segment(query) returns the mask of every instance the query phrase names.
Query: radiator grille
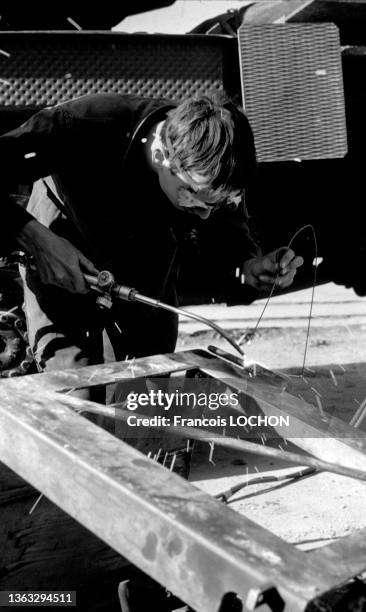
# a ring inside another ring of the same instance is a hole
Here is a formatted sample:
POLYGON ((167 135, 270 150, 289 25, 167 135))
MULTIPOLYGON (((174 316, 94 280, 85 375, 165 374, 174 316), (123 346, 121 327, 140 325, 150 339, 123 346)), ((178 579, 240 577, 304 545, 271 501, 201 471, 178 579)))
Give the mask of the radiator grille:
POLYGON ((243 97, 245 109, 254 131, 258 160, 263 162, 299 159, 317 159, 343 157, 347 151, 347 144, 343 84, 338 29, 333 24, 245 25, 239 29, 239 48, 243 97))

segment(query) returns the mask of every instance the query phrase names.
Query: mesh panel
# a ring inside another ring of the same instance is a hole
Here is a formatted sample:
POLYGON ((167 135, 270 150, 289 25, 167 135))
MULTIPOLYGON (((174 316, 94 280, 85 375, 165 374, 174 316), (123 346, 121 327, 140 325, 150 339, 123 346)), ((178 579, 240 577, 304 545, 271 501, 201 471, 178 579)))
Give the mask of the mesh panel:
POLYGON ((245 109, 253 129, 259 161, 281 161, 298 159, 314 159, 343 157, 347 151, 347 144, 342 73, 338 29, 331 24, 275 25, 242 26, 239 31, 239 44, 243 98, 245 109))
POLYGON ((150 97, 164 97, 175 101, 191 95, 203 94, 224 89, 223 68, 225 49, 234 49, 231 41, 222 38, 197 35, 141 35, 113 33, 102 34, 81 32, 59 33, 6 33, 0 34, 0 48, 11 56, 0 54, 0 103, 7 106, 16 105, 46 105, 90 93, 111 92, 132 94, 150 97))

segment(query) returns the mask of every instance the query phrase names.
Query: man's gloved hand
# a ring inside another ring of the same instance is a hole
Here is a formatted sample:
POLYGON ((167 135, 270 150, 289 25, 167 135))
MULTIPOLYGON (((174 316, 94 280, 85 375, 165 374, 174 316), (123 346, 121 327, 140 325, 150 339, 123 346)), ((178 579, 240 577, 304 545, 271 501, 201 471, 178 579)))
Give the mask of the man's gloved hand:
POLYGON ((296 256, 293 250, 285 247, 282 247, 266 255, 257 257, 246 261, 243 267, 245 278, 245 282, 259 290, 264 290, 271 289, 274 283, 276 287, 283 288, 289 287, 292 283, 298 267, 302 266, 304 259, 300 256, 296 256))
POLYGON ((17 241, 24 250, 32 256, 41 281, 45 284, 55 285, 71 292, 76 293, 86 293, 88 288, 83 275, 84 273, 96 275, 98 271, 92 263, 75 247, 67 240, 58 236, 45 226, 35 220, 31 220, 22 228, 17 237, 17 241))

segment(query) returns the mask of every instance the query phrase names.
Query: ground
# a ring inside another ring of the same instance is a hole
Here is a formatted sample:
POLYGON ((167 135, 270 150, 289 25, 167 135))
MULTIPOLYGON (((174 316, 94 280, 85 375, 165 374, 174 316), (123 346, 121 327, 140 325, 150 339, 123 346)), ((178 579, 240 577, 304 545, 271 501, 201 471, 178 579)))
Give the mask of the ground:
MULTIPOLYGON (((231 507, 302 549, 308 549, 323 545, 366 526, 366 483, 327 473, 320 473, 292 484, 276 483, 252 485, 239 491, 230 501, 231 507)), ((352 291, 330 285, 317 288, 305 365, 305 375, 310 384, 298 381, 296 391, 308 402, 317 406, 315 388, 321 398, 321 405, 326 413, 331 413, 348 422, 366 396, 366 299, 358 298, 352 291)), ((279 369, 291 374, 302 373, 308 319, 310 292, 306 291, 275 298, 265 313, 252 343, 245 348, 248 359, 257 361, 272 369, 279 369)), ((201 443, 195 453, 191 478, 193 483, 211 494, 225 491, 236 483, 249 481, 260 473, 280 475, 297 470, 296 466, 277 463, 259 456, 233 452, 215 447, 213 458, 215 465, 209 462, 209 446, 201 443)), ((213 317, 231 331, 237 341, 248 328, 254 327, 265 302, 246 307, 226 308, 222 306, 205 307, 205 315, 213 317)), ((204 347, 212 343, 229 351, 233 350, 211 330, 207 331, 201 326, 190 322, 181 324, 179 348, 204 347)), ((360 428, 366 432, 366 417, 360 428)), ((291 447, 296 453, 300 449, 291 447)), ((202 313, 202 308, 195 311, 202 313)))

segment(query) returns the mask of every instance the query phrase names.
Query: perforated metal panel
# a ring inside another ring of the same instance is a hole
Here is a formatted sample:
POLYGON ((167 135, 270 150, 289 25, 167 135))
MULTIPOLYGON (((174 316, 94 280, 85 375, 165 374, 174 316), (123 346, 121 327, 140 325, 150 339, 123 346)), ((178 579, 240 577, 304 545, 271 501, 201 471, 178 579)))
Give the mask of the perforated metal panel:
POLYGON ((271 25, 243 25, 239 31, 239 46, 243 100, 244 106, 254 132, 258 160, 263 162, 299 159, 317 159, 343 157, 347 151, 347 143, 342 72, 338 29, 332 24, 271 25))
POLYGON ((52 104, 85 94, 103 92, 115 92, 179 100, 187 96, 225 90, 224 67, 226 55, 236 51, 232 41, 218 37, 209 37, 202 35, 157 35, 77 32, 17 33, 4 32, 0 34, 0 48, 11 56, 0 54, 0 105, 39 105, 52 104))

